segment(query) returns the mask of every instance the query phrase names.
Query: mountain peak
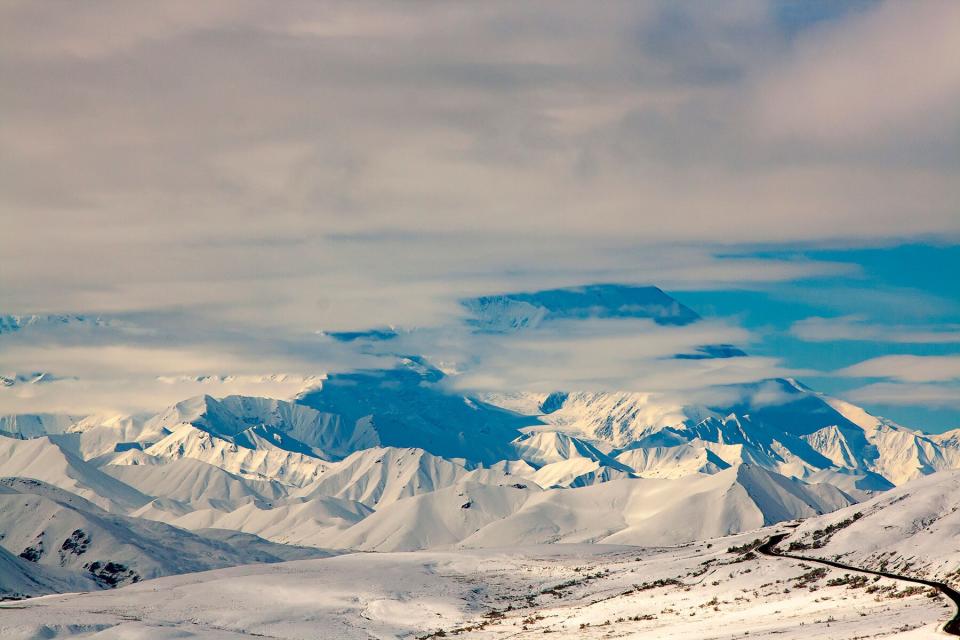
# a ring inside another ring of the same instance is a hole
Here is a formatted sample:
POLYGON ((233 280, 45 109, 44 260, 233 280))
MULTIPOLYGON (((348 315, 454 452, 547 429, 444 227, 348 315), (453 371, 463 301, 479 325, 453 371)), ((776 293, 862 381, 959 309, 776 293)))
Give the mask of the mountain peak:
POLYGON ((527 292, 519 292, 479 297, 462 300, 461 304, 471 315, 467 323, 480 330, 498 332, 537 327, 545 322, 561 319, 611 318, 648 318, 661 325, 685 325, 699 320, 700 316, 655 286, 641 286, 617 284, 593 284, 588 285, 527 292))

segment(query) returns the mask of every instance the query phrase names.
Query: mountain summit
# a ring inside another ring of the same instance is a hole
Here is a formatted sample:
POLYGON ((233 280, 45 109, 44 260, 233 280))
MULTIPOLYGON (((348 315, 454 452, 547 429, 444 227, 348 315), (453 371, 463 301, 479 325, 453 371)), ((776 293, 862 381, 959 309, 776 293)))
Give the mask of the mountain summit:
POLYGON ((524 293, 512 293, 466 299, 460 302, 470 315, 467 323, 479 330, 499 332, 538 327, 544 323, 559 320, 598 318, 648 318, 661 325, 685 325, 698 321, 700 316, 655 286, 634 286, 614 284, 595 284, 579 287, 562 288, 524 293))

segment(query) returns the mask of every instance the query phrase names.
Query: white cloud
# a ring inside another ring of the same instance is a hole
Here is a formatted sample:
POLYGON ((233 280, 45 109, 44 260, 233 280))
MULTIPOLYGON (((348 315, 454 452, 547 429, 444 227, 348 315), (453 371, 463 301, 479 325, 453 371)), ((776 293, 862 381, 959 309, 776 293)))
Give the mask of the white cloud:
POLYGON ((179 327, 160 327, 152 331, 116 331, 110 326, 76 331, 69 326, 37 331, 27 328, 18 333, 0 336, 0 372, 50 372, 58 379, 45 384, 22 384, 0 389, 0 413, 55 412, 77 414, 154 412, 185 398, 205 393, 217 397, 233 394, 290 398, 330 371, 356 368, 391 366, 395 358, 365 355, 323 336, 300 336, 290 343, 286 338, 212 331, 202 327, 179 334, 179 327))
POLYGON ((864 361, 838 371, 838 375, 850 377, 879 378, 888 378, 908 382, 922 382, 945 381, 960 379, 960 355, 938 356, 890 355, 875 358, 864 361))
POLYGON ((905 134, 936 138, 957 125, 957 105, 960 100, 960 5, 952 0, 924 0, 920 2, 888 1, 871 11, 852 13, 847 19, 812 30, 799 39, 789 59, 768 69, 758 88, 758 119, 765 132, 780 139, 811 141, 830 146, 872 144, 886 140, 902 141, 905 134))
POLYGON ((648 320, 590 320, 586 321, 556 321, 536 330, 504 335, 486 334, 463 336, 452 344, 443 342, 431 349, 429 342, 438 342, 429 337, 422 351, 437 361, 461 362, 460 372, 449 381, 459 389, 501 391, 509 388, 546 392, 560 390, 638 390, 657 393, 694 394, 712 387, 803 373, 784 367, 773 358, 745 357, 722 359, 675 359, 674 354, 693 354, 700 346, 720 344, 746 344, 752 338, 744 329, 717 322, 704 321, 680 327, 658 325, 648 320))
MULTIPOLYGON (((6 312, 49 309, 110 310, 199 307, 247 317, 256 306, 281 304, 284 317, 317 317, 317 292, 345 317, 352 298, 379 299, 394 288, 424 292, 412 308, 443 309, 427 277, 457 272, 459 253, 478 277, 538 271, 543 280, 575 285, 589 270, 606 270, 610 279, 677 284, 711 282, 717 268, 749 281, 797 277, 819 265, 754 262, 754 268, 703 259, 706 253, 740 243, 959 234, 960 185, 954 162, 897 163, 883 150, 844 156, 769 142, 747 117, 755 83, 791 86, 809 74, 806 50, 791 51, 764 2, 709 5, 615 2, 600 7, 554 1, 543 7, 513 3, 394 5, 361 2, 291 3, 225 2, 142 5, 102 2, 64 7, 30 3, 8 4, 0 22, 0 76, 9 88, 0 130, 0 216, 3 222, 0 303, 6 312), (612 266, 605 253, 625 258, 612 266)), ((891 9, 837 24, 829 38, 860 47, 890 34, 860 26, 859 20, 888 23, 891 9)), ((920 121, 949 94, 912 91, 911 113, 920 121)), ((898 41, 905 59, 929 58, 927 36, 898 41)), ((903 30, 927 29, 935 8, 916 11, 903 30)), ((950 68, 929 69, 930 83, 944 83, 950 68)), ((361 325, 372 304, 355 308, 350 323, 361 325)), ((857 108, 883 113, 884 100, 857 108)))
MULTIPOLYGON (((128 397, 143 400, 156 375, 294 373, 358 366, 357 354, 304 341, 310 332, 396 325, 434 327, 456 324, 459 297, 599 282, 656 284, 670 290, 740 286, 846 273, 850 267, 827 262, 752 258, 746 245, 960 236, 955 73, 952 4, 884 5, 788 43, 768 4, 759 0, 681 5, 671 1, 422 3, 234 1, 139 3, 102 1, 60 5, 14 1, 0 8, 0 90, 5 98, 0 130, 0 313, 72 311, 147 318, 154 335, 100 341, 101 354, 69 341, 59 353, 0 353, 0 361, 67 375, 87 361, 104 366, 102 380, 129 380, 128 397), (878 70, 864 61, 893 49, 898 59, 878 70), (823 50, 853 79, 841 87, 823 50), (903 83, 895 92, 874 86, 883 79, 903 83)), ((784 373, 778 362, 751 357, 728 362, 659 360, 648 352, 647 334, 637 337, 605 335, 545 336, 492 353, 463 385, 581 383, 678 388, 784 373)), ((85 389, 72 397, 100 405, 99 391, 85 389)), ((656 333, 658 341, 694 335, 656 333)), ((455 354, 463 337, 448 337, 455 354)))
POLYGON ((790 332, 793 336, 809 342, 854 341, 866 341, 911 344, 943 344, 960 343, 960 327, 948 326, 925 327, 921 326, 889 326, 872 323, 860 316, 844 316, 834 318, 812 317, 796 322, 790 327, 790 332))
POLYGON ((885 382, 868 385, 845 393, 845 397, 853 402, 897 406, 918 406, 938 408, 948 408, 960 409, 960 385, 952 384, 935 384, 895 383, 885 382))

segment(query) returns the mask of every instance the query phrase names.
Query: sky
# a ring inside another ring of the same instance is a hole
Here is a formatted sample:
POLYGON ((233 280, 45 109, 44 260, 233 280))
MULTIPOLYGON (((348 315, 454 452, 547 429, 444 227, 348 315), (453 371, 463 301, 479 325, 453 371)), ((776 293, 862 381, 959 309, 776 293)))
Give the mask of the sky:
POLYGON ((394 326, 418 329, 415 345, 451 366, 463 388, 578 386, 637 388, 694 397, 712 385, 787 374, 906 424, 934 432, 960 425, 960 4, 949 0, 886 1, 576 2, 258 2, 252 1, 39 3, 14 0, 0 4, 0 315, 82 314, 88 321, 0 334, 0 374, 10 378, 44 370, 60 380, 0 388, 0 412, 147 410, 199 392, 289 395, 313 375, 386 364, 383 357, 331 340, 323 332, 394 326), (596 283, 656 284, 707 318, 696 332, 620 322, 569 326, 564 334, 491 343, 462 331, 462 297, 596 283), (710 339, 740 343, 751 356, 736 363, 684 363, 662 376, 660 346, 710 339))

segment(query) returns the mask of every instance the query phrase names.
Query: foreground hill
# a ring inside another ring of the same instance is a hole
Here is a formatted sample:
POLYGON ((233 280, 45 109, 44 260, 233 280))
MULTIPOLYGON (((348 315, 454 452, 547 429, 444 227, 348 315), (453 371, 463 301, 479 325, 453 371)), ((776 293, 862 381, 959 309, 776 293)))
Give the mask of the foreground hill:
POLYGON ((953 608, 922 590, 907 593, 903 584, 884 579, 870 585, 850 588, 841 571, 827 570, 812 576, 810 566, 797 561, 731 554, 726 550, 751 538, 742 536, 664 549, 644 549, 599 545, 564 545, 450 552, 364 553, 269 566, 253 565, 149 581, 112 591, 56 596, 16 603, 16 609, 0 608, 0 638, 15 640, 39 638, 195 638, 231 640, 262 637, 287 639, 320 638, 359 640, 398 638, 594 638, 626 637, 662 640, 767 638, 771 640, 845 640, 895 637, 899 640, 934 638, 953 608))
POLYGON ((0 545, 10 553, 53 572, 64 569, 74 572, 74 585, 81 576, 108 587, 166 575, 191 572, 254 562, 282 560, 282 555, 271 555, 266 550, 273 545, 265 542, 256 547, 249 543, 239 548, 226 544, 217 537, 210 538, 159 522, 109 513, 77 495, 36 480, 9 478, 0 480, 0 545))
POLYGON ((948 581, 960 587, 960 471, 944 471, 912 481, 864 502, 803 523, 782 547, 790 546, 799 552, 820 557, 839 558, 847 564, 948 581))
POLYGON ((96 590, 99 586, 93 576, 81 574, 73 571, 38 565, 22 558, 0 546, 0 600, 19 600, 23 598, 58 593, 96 590))

